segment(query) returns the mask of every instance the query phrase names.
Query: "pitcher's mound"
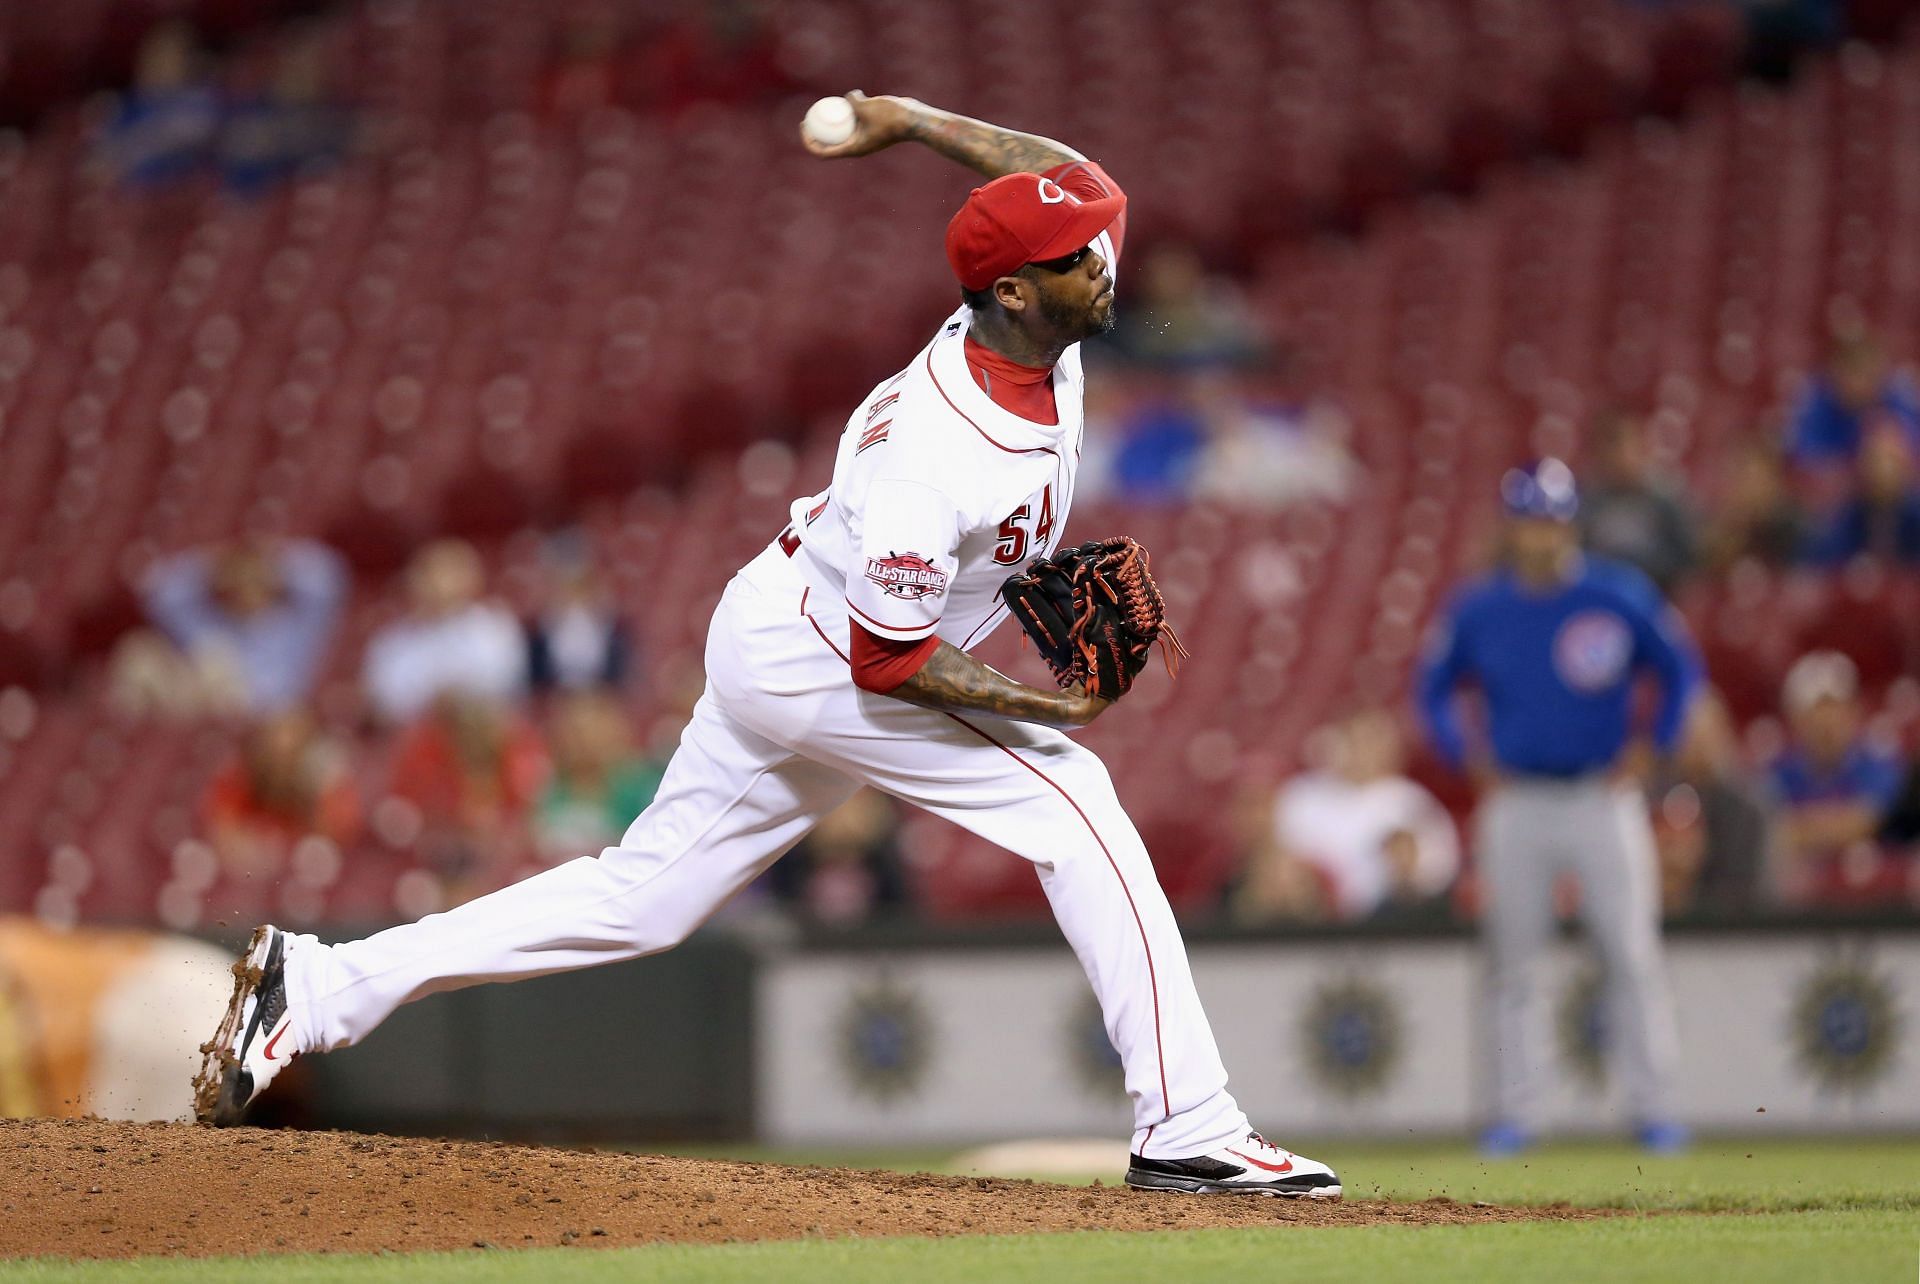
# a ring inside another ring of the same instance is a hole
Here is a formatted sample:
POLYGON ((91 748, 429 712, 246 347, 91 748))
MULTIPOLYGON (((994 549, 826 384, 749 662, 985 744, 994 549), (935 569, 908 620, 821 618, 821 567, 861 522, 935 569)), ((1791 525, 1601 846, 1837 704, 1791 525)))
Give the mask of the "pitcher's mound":
POLYGON ((0 1120, 0 1256, 122 1257, 147 1254, 208 1255, 327 1251, 356 1252, 847 1236, 925 1236, 1082 1230, 1149 1230, 1276 1225, 1450 1224, 1596 1216, 1584 1210, 1471 1207, 1450 1201, 1316 1203, 1248 1197, 1196 1197, 1007 1180, 710 1161, 487 1143, 96 1121, 0 1120))

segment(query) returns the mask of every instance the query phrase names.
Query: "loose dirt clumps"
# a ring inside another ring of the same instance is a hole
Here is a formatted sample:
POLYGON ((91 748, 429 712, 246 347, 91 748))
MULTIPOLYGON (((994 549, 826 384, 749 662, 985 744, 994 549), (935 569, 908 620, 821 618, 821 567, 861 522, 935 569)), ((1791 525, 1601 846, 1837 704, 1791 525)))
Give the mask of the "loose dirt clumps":
POLYGON ((557 1149, 497 1143, 97 1121, 0 1120, 0 1256, 102 1257, 392 1251, 782 1239, 1268 1226, 1437 1225, 1595 1216, 1585 1210, 1469 1206, 1443 1199, 1412 1203, 1354 1200, 1331 1204, 1243 1197, 1193 1197, 1009 1180, 798 1167, 557 1149))

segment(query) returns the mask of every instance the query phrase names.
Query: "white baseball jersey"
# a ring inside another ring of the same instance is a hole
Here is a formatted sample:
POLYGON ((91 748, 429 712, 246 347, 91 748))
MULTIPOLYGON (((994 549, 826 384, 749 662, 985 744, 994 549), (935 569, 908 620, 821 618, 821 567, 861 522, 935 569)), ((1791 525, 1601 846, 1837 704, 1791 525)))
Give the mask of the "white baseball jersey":
POLYGON ((836 453, 832 484, 822 493, 794 501, 791 524, 780 541, 811 586, 807 611, 824 621, 845 616, 883 638, 908 642, 933 634, 965 650, 985 638, 1007 614, 998 589, 1009 574, 1058 545, 1065 523, 1081 449, 1083 373, 1077 344, 1061 356, 1052 377, 1058 424, 1049 426, 1023 419, 995 404, 973 379, 963 350, 969 317, 963 307, 905 369, 877 387, 851 416, 836 453))

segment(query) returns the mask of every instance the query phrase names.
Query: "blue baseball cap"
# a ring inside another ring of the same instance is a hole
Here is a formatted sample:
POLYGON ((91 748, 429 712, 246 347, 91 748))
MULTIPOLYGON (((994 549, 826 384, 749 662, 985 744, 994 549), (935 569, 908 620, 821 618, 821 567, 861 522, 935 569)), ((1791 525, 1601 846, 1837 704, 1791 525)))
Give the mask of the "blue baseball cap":
POLYGON ((1503 476, 1500 487, 1503 508, 1509 517, 1536 518, 1564 522, 1572 522, 1578 511, 1578 496, 1572 470, 1558 458, 1545 457, 1529 466, 1511 469, 1503 476))

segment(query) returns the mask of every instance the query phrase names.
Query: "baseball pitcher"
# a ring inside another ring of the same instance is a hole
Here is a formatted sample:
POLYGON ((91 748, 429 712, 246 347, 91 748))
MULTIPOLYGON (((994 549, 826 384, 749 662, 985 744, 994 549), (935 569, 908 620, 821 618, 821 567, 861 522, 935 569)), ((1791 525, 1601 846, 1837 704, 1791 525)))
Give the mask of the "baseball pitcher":
POLYGON ((340 945, 260 927, 197 1089, 203 1118, 232 1124, 293 1055, 345 1048, 363 1038, 399 1005, 436 992, 633 958, 672 948, 863 784, 938 814, 1031 861, 1100 1002, 1135 1111, 1129 1184, 1156 1189, 1338 1198, 1342 1187, 1329 1167, 1264 1141, 1237 1105, 1192 980, 1182 940, 1146 851, 1099 760, 1062 731, 1092 722, 1126 689, 1158 632, 1158 601, 1138 548, 1118 539, 1056 553, 1072 502, 1083 433, 1081 341, 1111 328, 1127 198, 1103 169, 1063 145, 898 98, 853 95, 854 131, 838 144, 804 141, 821 158, 859 157, 909 140, 985 175, 948 226, 945 248, 964 300, 906 367, 877 387, 849 417, 827 488, 794 502, 789 525, 729 582, 710 625, 705 658, 707 685, 654 800, 617 845, 422 921, 340 945), (968 653, 1011 613, 1032 633, 1064 684, 1048 690, 1009 680, 968 653))

